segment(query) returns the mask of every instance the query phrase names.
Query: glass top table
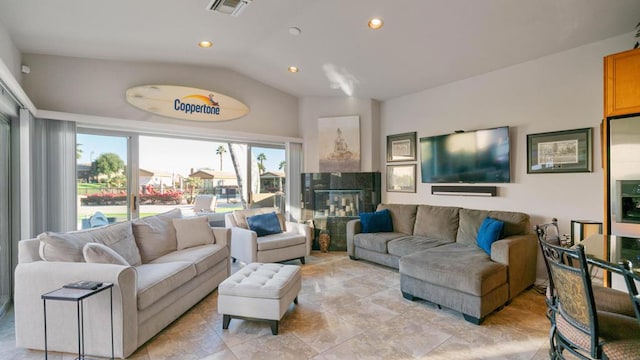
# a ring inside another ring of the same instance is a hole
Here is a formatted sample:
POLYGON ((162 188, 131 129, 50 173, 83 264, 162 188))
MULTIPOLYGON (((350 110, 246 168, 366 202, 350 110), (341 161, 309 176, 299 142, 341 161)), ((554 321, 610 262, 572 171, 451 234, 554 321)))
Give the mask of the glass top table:
POLYGON ((611 235, 593 234, 580 242, 584 247, 586 254, 595 258, 604 260, 615 265, 623 261, 629 262, 630 272, 635 279, 640 281, 640 238, 611 235))

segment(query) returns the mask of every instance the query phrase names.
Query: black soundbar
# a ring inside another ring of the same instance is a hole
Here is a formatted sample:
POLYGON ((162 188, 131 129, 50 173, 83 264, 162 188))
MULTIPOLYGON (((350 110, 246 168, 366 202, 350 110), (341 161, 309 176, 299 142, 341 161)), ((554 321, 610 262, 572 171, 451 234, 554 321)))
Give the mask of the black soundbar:
POLYGON ((455 195, 478 196, 497 196, 497 186, 441 186, 433 185, 431 188, 431 194, 436 195, 455 195))

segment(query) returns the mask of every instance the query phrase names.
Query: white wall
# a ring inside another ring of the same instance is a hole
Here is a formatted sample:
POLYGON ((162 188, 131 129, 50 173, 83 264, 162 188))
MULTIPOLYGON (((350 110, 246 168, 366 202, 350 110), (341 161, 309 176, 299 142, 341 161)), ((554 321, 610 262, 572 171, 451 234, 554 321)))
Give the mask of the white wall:
MULTIPOLYGON (((526 212, 532 216, 532 224, 549 222, 552 217, 558 217, 561 233, 569 233, 571 219, 603 221, 603 172, 601 167, 600 124, 603 114, 603 56, 630 49, 630 36, 624 35, 584 46, 497 71, 387 101, 381 104, 381 144, 387 135, 415 131, 420 137, 450 133, 456 130, 469 130, 509 125, 511 129, 511 184, 498 184, 499 196, 491 198, 430 195, 431 184, 422 184, 418 170, 417 193, 383 193, 383 203, 420 203, 484 209, 496 209, 526 212), (573 129, 593 127, 593 173, 527 174, 526 134, 573 129)), ((379 153, 383 168, 385 150, 382 146, 379 153)))
POLYGON ((361 171, 365 172, 380 171, 380 154, 379 109, 380 105, 378 101, 369 99, 361 99, 350 97, 302 97, 299 102, 299 118, 301 133, 304 140, 304 167, 303 172, 319 172, 318 141, 318 118, 328 117, 358 115, 360 119, 360 135, 361 171))
POLYGON ((15 78, 19 82, 21 79, 21 55, 19 51, 13 42, 6 29, 2 23, 0 23, 0 59, 10 71, 15 78))
POLYGON ((300 137, 298 123, 298 98, 228 69, 220 68, 159 63, 114 61, 30 54, 23 54, 23 62, 31 67, 31 74, 23 76, 23 87, 38 109, 151 122, 150 126, 155 123, 168 124, 188 124, 192 126, 228 131, 294 137, 300 137), (249 114, 239 119, 220 122, 197 122, 171 119, 145 112, 128 104, 125 99, 125 91, 130 87, 149 84, 179 85, 215 91, 232 97, 246 104, 250 109, 249 114))

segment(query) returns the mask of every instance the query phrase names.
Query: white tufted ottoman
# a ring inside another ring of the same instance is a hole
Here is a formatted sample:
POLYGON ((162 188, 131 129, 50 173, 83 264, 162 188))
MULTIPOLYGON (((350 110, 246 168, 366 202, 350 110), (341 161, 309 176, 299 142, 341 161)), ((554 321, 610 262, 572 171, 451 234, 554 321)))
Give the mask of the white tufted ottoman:
POLYGON ((301 275, 299 266, 268 263, 251 263, 246 266, 222 282, 218 287, 218 313, 223 314, 223 329, 228 329, 231 318, 248 318, 269 320, 273 336, 277 335, 279 322, 292 301, 297 305, 297 297, 301 287, 301 275))

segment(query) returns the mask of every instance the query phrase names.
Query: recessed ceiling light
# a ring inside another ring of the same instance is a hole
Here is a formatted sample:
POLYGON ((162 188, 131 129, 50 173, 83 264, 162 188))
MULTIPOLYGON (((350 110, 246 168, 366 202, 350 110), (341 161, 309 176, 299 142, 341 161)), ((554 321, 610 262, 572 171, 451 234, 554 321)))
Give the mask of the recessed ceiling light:
POLYGON ((289 33, 294 36, 297 36, 301 34, 301 29, 298 27, 293 27, 289 28, 289 33))
POLYGON ((200 41, 198 44, 199 47, 204 48, 208 48, 212 47, 212 43, 209 41, 200 41))
POLYGON ((297 73, 299 71, 298 67, 294 66, 289 66, 287 70, 292 73, 297 73))
POLYGON ((371 29, 375 30, 380 29, 383 25, 384 24, 382 19, 377 17, 373 17, 375 18, 370 19, 368 23, 368 27, 371 29))

